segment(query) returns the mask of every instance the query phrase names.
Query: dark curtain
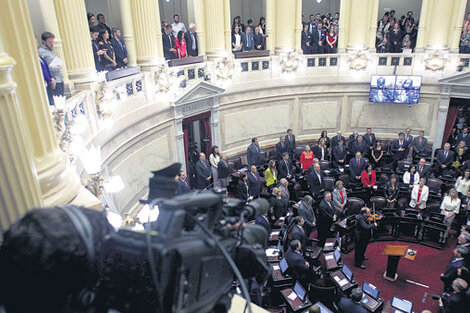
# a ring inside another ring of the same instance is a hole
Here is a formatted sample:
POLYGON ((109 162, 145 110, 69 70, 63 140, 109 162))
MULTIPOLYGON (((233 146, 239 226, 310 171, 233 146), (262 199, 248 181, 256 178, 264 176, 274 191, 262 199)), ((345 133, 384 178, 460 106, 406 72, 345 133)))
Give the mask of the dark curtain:
POLYGON ((206 148, 207 146, 206 153, 207 157, 210 154, 212 145, 211 127, 210 124, 210 117, 203 119, 205 134, 207 139, 209 139, 210 140, 206 142, 206 148))
POLYGON ((184 135, 183 136, 185 153, 186 171, 189 180, 192 177, 189 177, 190 173, 189 172, 189 159, 188 155, 189 149, 189 129, 190 125, 186 123, 187 124, 183 124, 183 131, 184 135))
POLYGON ((446 122, 443 136, 443 140, 441 146, 442 147, 448 141, 455 123, 460 106, 459 105, 450 103, 449 106, 446 122))

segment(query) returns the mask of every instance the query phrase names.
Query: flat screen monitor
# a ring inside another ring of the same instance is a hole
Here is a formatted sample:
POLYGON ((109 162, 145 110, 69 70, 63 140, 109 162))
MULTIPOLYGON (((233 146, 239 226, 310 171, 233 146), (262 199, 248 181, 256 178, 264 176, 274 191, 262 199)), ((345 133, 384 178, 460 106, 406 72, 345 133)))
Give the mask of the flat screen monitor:
POLYGON ((422 76, 406 76, 400 75, 396 77, 395 89, 394 96, 394 103, 400 103, 415 104, 419 102, 421 84, 422 76))
POLYGON ((293 290, 297 295, 300 299, 302 301, 304 301, 305 300, 306 292, 304 288, 297 282, 296 282, 293 290))
POLYGON ((377 300, 379 297, 379 293, 380 291, 374 286, 366 282, 363 282, 362 287, 363 292, 367 294, 371 297, 377 300))
POLYGON ((393 103, 395 98, 394 99, 395 93, 395 86, 396 76, 392 75, 371 75, 370 89, 369 102, 389 103, 393 103))
POLYGON ((284 274, 288 268, 288 264, 285 258, 283 258, 280 262, 279 266, 280 265, 281 272, 284 274))
POLYGON ((391 305, 394 308, 406 313, 411 313, 412 311, 413 304, 409 301, 395 297, 394 296, 391 305))
POLYGON ((349 267, 345 264, 344 263, 342 270, 343 273, 349 281, 352 281, 353 275, 353 273, 349 267))
POLYGON ((334 251, 334 257, 336 262, 340 262, 339 261, 341 257, 341 252, 339 248, 337 247, 334 251))

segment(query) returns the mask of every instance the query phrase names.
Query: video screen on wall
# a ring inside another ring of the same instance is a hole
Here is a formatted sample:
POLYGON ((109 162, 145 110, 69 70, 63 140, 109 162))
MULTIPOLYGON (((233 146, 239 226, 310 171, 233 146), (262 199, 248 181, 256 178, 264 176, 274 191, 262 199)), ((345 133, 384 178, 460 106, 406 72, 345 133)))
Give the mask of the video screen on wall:
POLYGON ((419 102, 421 84, 422 76, 398 75, 371 75, 369 102, 394 103, 405 103, 410 104, 419 102))

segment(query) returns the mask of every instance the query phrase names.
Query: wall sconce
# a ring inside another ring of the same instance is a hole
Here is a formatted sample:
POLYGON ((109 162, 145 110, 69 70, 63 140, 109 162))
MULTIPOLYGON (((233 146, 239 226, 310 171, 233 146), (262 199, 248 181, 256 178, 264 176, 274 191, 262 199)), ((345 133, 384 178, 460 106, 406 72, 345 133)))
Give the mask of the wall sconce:
POLYGON ((101 151, 100 147, 95 147, 93 144, 89 149, 85 149, 80 156, 81 161, 87 173, 88 173, 89 179, 84 181, 83 184, 88 190, 98 198, 101 198, 104 189, 103 184, 103 180, 101 170, 101 151))
POLYGON ((291 73, 296 71, 298 67, 299 61, 299 60, 297 52, 289 52, 280 55, 280 60, 281 72, 284 73, 291 73))

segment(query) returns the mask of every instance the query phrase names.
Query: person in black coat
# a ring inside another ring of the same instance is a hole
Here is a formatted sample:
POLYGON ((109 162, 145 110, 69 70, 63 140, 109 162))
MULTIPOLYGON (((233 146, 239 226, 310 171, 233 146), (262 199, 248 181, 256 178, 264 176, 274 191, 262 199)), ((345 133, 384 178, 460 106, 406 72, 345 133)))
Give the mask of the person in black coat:
POLYGON ((279 175, 278 179, 287 178, 285 179, 290 180, 295 177, 294 176, 294 168, 290 159, 289 160, 289 156, 288 152, 284 152, 282 159, 279 162, 278 169, 279 175))
POLYGON ((452 163, 454 160, 454 152, 450 150, 450 145, 451 144, 447 143, 444 146, 444 150, 440 150, 437 155, 436 158, 437 169, 438 175, 441 175, 443 170, 447 170, 451 167, 452 163))
POLYGON ((313 171, 309 171, 307 175, 307 181, 309 188, 310 194, 314 195, 320 192, 324 189, 324 179, 323 174, 320 167, 320 164, 316 163, 318 164, 314 164, 314 169, 313 171))
POLYGON ((255 137, 256 138, 252 138, 252 143, 248 146, 247 151, 247 157, 248 165, 259 165, 261 160, 260 151, 257 138, 255 137))
POLYGON ((406 141, 404 139, 404 134, 405 133, 401 132, 398 134, 399 138, 394 141, 392 147, 391 146, 391 151, 393 155, 393 160, 394 168, 396 168, 397 164, 397 162, 406 158, 406 152, 408 148, 406 141))
POLYGON ((343 137, 341 131, 337 131, 337 135, 331 138, 331 147, 333 148, 338 145, 339 145, 340 140, 341 142, 342 140, 344 145, 346 142, 344 135, 343 137))
POLYGON ((293 226, 291 232, 292 241, 293 240, 298 240, 302 245, 302 247, 307 247, 308 242, 307 233, 306 235, 304 228, 303 230, 303 226, 305 222, 304 218, 301 216, 296 216, 294 219, 293 226))
MULTIPOLYGON (((340 140, 338 145, 334 146, 333 151, 333 159, 334 165, 340 167, 344 167, 346 164, 347 151, 343 140, 340 140)), ((332 146, 333 144, 333 139, 332 141, 332 146)))
POLYGON ((175 39, 172 33, 172 28, 171 24, 167 24, 165 27, 165 31, 162 35, 163 48, 164 52, 164 56, 165 60, 175 59, 178 58, 176 54, 175 55, 176 51, 174 41, 175 39))
POLYGON ((303 54, 311 54, 312 52, 312 35, 309 31, 309 24, 304 24, 302 33, 301 34, 301 48, 303 52, 303 54))
POLYGON ((362 262, 367 259, 365 256, 365 252, 367 248, 371 235, 371 230, 376 229, 377 225, 376 223, 372 223, 367 219, 370 215, 370 209, 365 207, 361 209, 360 214, 356 215, 355 241, 355 250, 354 265, 363 269, 367 268, 362 262))
POLYGON ((268 217, 268 210, 264 210, 266 211, 260 212, 260 215, 257 216, 255 222, 255 224, 259 225, 265 228, 267 232, 268 237, 269 237, 272 231, 272 230, 268 217))
POLYGON ((389 52, 392 53, 401 53, 402 49, 403 33, 400 29, 399 27, 399 23, 395 23, 393 29, 394 30, 389 31, 388 36, 389 52))
POLYGON ((273 209, 273 213, 276 220, 282 217, 286 216, 286 215, 288 211, 288 204, 289 204, 287 199, 282 198, 282 193, 280 189, 276 187, 276 188, 273 189, 273 195, 270 199, 270 205, 273 209))
POLYGON ((111 39, 111 43, 114 49, 116 58, 117 68, 119 68, 127 66, 128 62, 128 55, 125 43, 124 42, 121 37, 121 32, 119 28, 113 28, 113 38, 111 39))
POLYGON ((375 147, 376 143, 376 137, 374 133, 373 134, 371 128, 367 128, 367 132, 363 135, 363 138, 369 147, 369 150, 371 150, 375 147))
POLYGON ((316 28, 312 30, 312 49, 313 53, 318 53, 316 54, 324 53, 326 40, 326 35, 324 31, 322 30, 323 24, 321 21, 319 21, 316 28))
POLYGON ((184 171, 180 171, 180 172, 177 183, 178 183, 177 189, 176 191, 176 195, 179 195, 190 192, 191 190, 189 182, 187 181, 186 174, 184 171))
POLYGON ((357 157, 351 159, 349 163, 349 177, 351 182, 360 182, 362 172, 366 167, 365 161, 360 152, 357 152, 355 156, 357 157))
POLYGON ((350 152, 353 154, 355 154, 358 152, 360 152, 362 156, 362 157, 366 157, 370 150, 369 143, 364 140, 363 136, 359 135, 357 141, 352 144, 352 148, 350 152))
POLYGON ((390 208, 394 208, 396 203, 397 203, 398 199, 399 189, 400 191, 399 185, 397 181, 397 176, 394 174, 392 174, 390 180, 385 184, 384 189, 384 197, 386 198, 387 202, 387 207, 390 208))
POLYGON ((106 49, 104 49, 100 50, 99 48, 98 39, 97 41, 99 34, 99 29, 97 26, 93 26, 91 27, 90 28, 90 32, 92 47, 95 65, 95 69, 99 72, 104 70, 104 68, 102 65, 101 57, 102 59, 105 52, 106 54, 106 49))
POLYGON ((248 177, 246 173, 243 173, 237 185, 237 198, 244 201, 248 201, 250 196, 249 196, 248 177))
POLYGON ((367 313, 368 311, 362 306, 361 302, 363 295, 362 289, 359 287, 352 289, 351 294, 351 298, 341 298, 338 304, 339 312, 342 313, 367 313))
POLYGON ((199 159, 196 163, 195 169, 196 169, 197 188, 200 189, 204 189, 210 185, 211 175, 211 168, 209 162, 205 159, 205 154, 201 152, 199 155, 199 159))
POLYGON ((303 226, 305 231, 307 235, 310 235, 316 226, 316 219, 314 211, 312 206, 313 200, 311 196, 307 195, 303 199, 300 203, 298 209, 298 214, 303 217, 305 222, 303 226))
POLYGON ((187 54, 190 56, 198 56, 198 42, 196 30, 196 25, 192 23, 189 24, 189 29, 185 34, 185 38, 187 50, 187 54))
POLYGON ((249 174, 248 175, 248 181, 249 193, 250 197, 254 198, 258 198, 261 191, 260 177, 258 172, 257 171, 256 166, 253 165, 249 174))
POLYGON ((275 147, 276 151, 276 156, 279 161, 283 159, 283 156, 285 152, 289 153, 289 146, 286 142, 286 140, 284 136, 282 136, 281 135, 280 140, 276 145, 275 147))
POLYGON ((465 280, 461 278, 456 278, 452 283, 452 291, 448 294, 444 294, 439 300, 439 313, 467 313, 469 309, 470 305, 470 299, 468 295, 468 284, 465 280))
POLYGON ((453 258, 447 266, 443 273, 440 274, 440 278, 444 285, 444 291, 450 291, 452 288, 451 283, 458 277, 457 270, 462 267, 465 266, 465 262, 464 258, 468 255, 469 251, 468 247, 457 246, 453 251, 453 258))
POLYGON ((287 131, 285 137, 285 143, 286 143, 288 147, 288 151, 291 158, 293 158, 296 147, 295 135, 293 133, 292 129, 287 129, 287 131))
POLYGON ((319 207, 318 230, 318 240, 319 238, 318 246, 323 247, 326 240, 331 234, 330 229, 333 223, 337 221, 336 211, 332 202, 332 197, 331 192, 325 192, 324 199, 320 203, 319 207))
POLYGON ((259 28, 257 25, 254 29, 254 33, 253 38, 255 50, 264 50, 264 39, 262 34, 260 33, 259 28))
POLYGON ((227 187, 227 186, 229 182, 230 171, 228 167, 228 165, 226 161, 226 155, 224 154, 223 153, 217 167, 218 179, 221 181, 220 186, 223 188, 227 187))
POLYGON ((421 158, 419 162, 416 166, 416 170, 418 173, 420 178, 428 178, 428 177, 431 173, 431 166, 430 166, 426 164, 426 160, 425 158, 421 158))
POLYGON ((287 251, 286 256, 286 260, 289 267, 296 277, 296 278, 302 285, 306 286, 310 283, 314 282, 316 280, 315 275, 313 272, 309 270, 310 264, 306 261, 301 253, 302 246, 299 240, 292 240, 287 251))

